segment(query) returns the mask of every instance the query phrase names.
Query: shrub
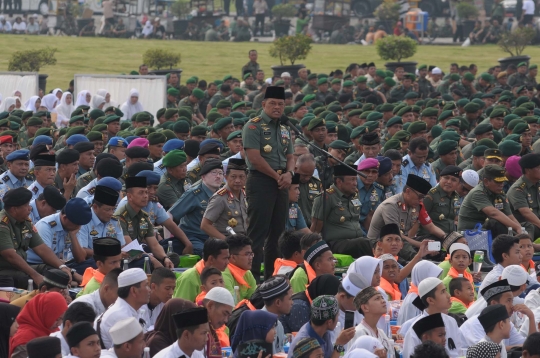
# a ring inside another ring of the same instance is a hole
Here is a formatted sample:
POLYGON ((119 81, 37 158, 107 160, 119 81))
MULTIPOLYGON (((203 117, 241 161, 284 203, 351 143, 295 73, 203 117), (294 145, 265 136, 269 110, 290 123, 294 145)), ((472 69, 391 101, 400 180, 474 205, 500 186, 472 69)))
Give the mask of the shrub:
POLYGON ((306 59, 312 48, 311 44, 312 40, 310 37, 302 34, 298 34, 294 36, 285 36, 275 40, 269 50, 270 57, 279 58, 282 67, 287 59, 292 66, 298 60, 306 59))
POLYGON ((47 47, 42 49, 36 50, 32 50, 18 51, 13 54, 9 62, 8 67, 8 71, 35 72, 39 72, 40 68, 47 65, 55 65, 57 61, 54 54, 58 51, 54 48, 47 47))
POLYGON ((175 66, 180 62, 180 54, 168 50, 158 49, 148 49, 143 55, 143 63, 147 64, 150 68, 159 70, 162 69, 171 69, 175 66))
POLYGON ((400 4, 392 0, 384 0, 384 2, 382 3, 375 9, 374 14, 375 17, 382 21, 391 21, 395 23, 399 20, 400 4))
POLYGON ((458 14, 461 19, 474 19, 478 17, 479 13, 479 11, 476 6, 469 2, 464 1, 460 1, 456 8, 458 14))
POLYGON ((277 19, 279 21, 284 17, 293 17, 296 15, 297 11, 294 5, 292 4, 280 4, 272 7, 271 11, 272 13, 277 19))
POLYGON ((502 33, 499 41, 498 46, 505 52, 506 52, 512 56, 518 56, 522 54, 527 45, 531 44, 536 35, 534 29, 526 27, 516 29, 513 33, 507 32, 502 33))
POLYGON ((383 38, 376 41, 376 47, 378 55, 384 60, 393 60, 399 62, 401 61, 401 59, 412 57, 416 53, 417 47, 417 43, 412 39, 408 37, 400 36, 388 36, 383 38))

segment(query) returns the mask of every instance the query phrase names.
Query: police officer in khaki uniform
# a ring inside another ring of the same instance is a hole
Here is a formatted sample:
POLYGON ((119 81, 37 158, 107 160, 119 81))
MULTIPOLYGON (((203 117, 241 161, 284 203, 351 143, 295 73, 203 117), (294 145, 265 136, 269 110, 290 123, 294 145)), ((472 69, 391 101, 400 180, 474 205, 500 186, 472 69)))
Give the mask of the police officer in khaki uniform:
MULTIPOLYGON (((440 180, 438 185, 430 190, 423 201, 425 209, 432 220, 434 225, 440 228, 443 232, 448 233, 455 231, 456 226, 455 221, 460 206, 459 196, 456 190, 459 185, 462 169, 454 165, 448 165, 440 173, 440 180)), ((422 227, 420 231, 421 235, 430 234, 422 227)))
POLYGON ((169 152, 163 159, 162 165, 165 167, 166 171, 161 178, 157 191, 157 196, 160 203, 167 210, 179 199, 184 192, 190 188, 191 184, 186 177, 187 166, 186 159, 186 155, 184 151, 176 149, 169 152))
POLYGON ((32 197, 32 193, 27 189, 22 187, 9 190, 3 198, 4 210, 0 211, 0 275, 10 276, 13 278, 15 286, 23 289, 28 287, 28 279, 32 279, 37 286, 43 281, 42 273, 51 268, 58 268, 67 273, 71 280, 71 271, 54 253, 43 241, 28 216, 29 211, 24 208, 30 208, 29 204, 32 197), (44 264, 34 265, 30 265, 26 262, 28 249, 32 249, 40 257, 44 264))
POLYGON ((258 277, 264 250, 264 258, 265 278, 272 276, 275 259, 279 257, 278 238, 284 230, 287 219, 288 197, 288 189, 291 184, 294 173, 294 161, 292 140, 289 128, 279 123, 285 108, 285 95, 283 87, 270 86, 265 91, 261 115, 253 118, 247 122, 243 129, 243 143, 245 151, 247 167, 250 171, 247 179, 246 190, 248 201, 248 217, 249 223, 247 234, 252 239, 255 255, 252 266, 252 272, 258 277))
POLYGON ((299 187, 300 195, 297 203, 304 216, 307 227, 311 227, 311 214, 314 201, 316 196, 319 195, 322 189, 322 184, 320 180, 313 176, 315 169, 315 160, 311 154, 307 153, 298 157, 295 168, 295 173, 299 175, 299 187))
POLYGON ((507 196, 511 210, 517 220, 521 222, 528 222, 534 226, 534 238, 540 237, 540 159, 540 154, 529 153, 522 157, 519 161, 521 167, 524 174, 510 187, 507 196))
POLYGON ((460 208, 458 223, 458 231, 469 230, 474 228, 477 223, 481 223, 485 229, 491 230, 494 237, 500 234, 507 233, 510 226, 517 234, 521 234, 521 226, 512 213, 511 209, 505 194, 502 190, 505 182, 508 180, 505 175, 505 171, 500 165, 489 164, 484 167, 483 179, 477 186, 473 188, 465 198, 460 208))
POLYGON ((205 231, 210 237, 214 237, 220 239, 225 239, 228 234, 226 228, 231 227, 236 234, 246 235, 248 225, 247 206, 247 201, 244 188, 247 177, 247 167, 244 159, 238 159, 233 158, 229 159, 225 176, 227 183, 210 198, 201 223, 201 229, 205 231))
POLYGON ((372 250, 369 242, 366 238, 362 237, 363 233, 359 222, 361 205, 357 191, 357 173, 355 169, 347 165, 340 164, 334 167, 334 183, 322 194, 317 196, 313 205, 311 231, 318 233, 324 232, 324 239, 332 249, 332 252, 350 255, 356 258, 366 255, 372 256, 372 250), (327 197, 323 209, 323 195, 327 197))

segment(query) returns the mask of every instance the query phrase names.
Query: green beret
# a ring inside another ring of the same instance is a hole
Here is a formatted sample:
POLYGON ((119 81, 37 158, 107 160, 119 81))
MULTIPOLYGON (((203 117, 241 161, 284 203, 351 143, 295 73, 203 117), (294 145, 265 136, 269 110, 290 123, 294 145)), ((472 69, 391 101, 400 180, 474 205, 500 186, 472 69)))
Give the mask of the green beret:
POLYGON ((193 77, 191 77, 186 80, 186 84, 194 84, 198 81, 193 77))
POLYGON ((468 72, 464 74, 463 77, 464 80, 473 81, 475 80, 475 78, 473 74, 469 72, 468 72))
POLYGON ((90 118, 95 120, 96 119, 100 117, 105 116, 105 113, 101 110, 96 108, 96 109, 91 110, 88 115, 89 117, 90 118))
POLYGON ((366 117, 367 121, 378 121, 383 118, 383 114, 379 112, 373 111, 366 117))
POLYGON ((108 124, 113 122, 116 121, 120 121, 121 119, 122 118, 116 115, 108 115, 103 122, 104 124, 108 124))
POLYGON ((317 78, 319 79, 323 78, 327 78, 328 76, 328 75, 324 73, 319 73, 321 74, 317 74, 317 78))
POLYGON ((529 70, 536 69, 537 69, 537 65, 535 64, 533 64, 529 66, 529 70))
MULTIPOLYGON (((37 111, 34 116, 37 117, 47 117, 47 111, 37 111)), ((71 115, 71 116, 83 114, 83 110, 81 108, 77 108, 71 115)))
POLYGON ((197 125, 198 126, 194 126, 191 130, 191 136, 200 136, 207 135, 207 129, 205 126, 197 125))
POLYGON ((363 105, 362 108, 363 111, 373 111, 375 109, 375 105, 371 103, 367 103, 363 105))
POLYGON ((455 150, 457 150, 458 146, 458 142, 451 140, 442 140, 439 144, 437 148, 437 151, 439 155, 445 155, 455 150))
POLYGON ((397 114, 399 116, 403 116, 405 114, 409 112, 413 112, 413 110, 411 106, 406 106, 402 108, 401 108, 397 114))
POLYGON ((164 116, 165 112, 166 112, 167 108, 160 108, 156 113, 156 118, 162 118, 160 117, 164 116))
POLYGON ((315 116, 313 114, 307 113, 302 119, 300 122, 300 125, 302 128, 308 126, 311 119, 315 118, 315 116))
POLYGON ((494 149, 498 148, 498 145, 492 140, 488 138, 484 138, 476 142, 477 147, 478 146, 481 145, 486 146, 489 148, 494 149))
POLYGON ((208 114, 207 113, 207 118, 208 122, 215 122, 220 119, 224 116, 217 112, 213 112, 208 114))
POLYGON ((392 137, 392 138, 400 141, 404 141, 406 142, 410 141, 411 135, 411 133, 405 130, 401 130, 397 132, 392 137))
POLYGON ((519 116, 515 114, 507 114, 504 118, 504 126, 507 127, 512 120, 516 119, 520 119, 520 116, 519 116))
POLYGON ((451 80, 455 82, 460 80, 460 78, 459 74, 454 73, 450 75, 449 78, 451 80))
POLYGON ((500 143, 498 147, 501 152, 502 156, 509 157, 514 155, 518 155, 521 153, 522 147, 521 143, 511 140, 506 139, 500 143))
POLYGON ((526 108, 522 107, 516 107, 512 112, 512 114, 515 114, 521 117, 527 116, 529 114, 530 110, 526 108))
POLYGON ((324 116, 330 112, 328 111, 327 110, 326 112, 325 107, 316 107, 318 108, 314 108, 312 112, 315 116, 321 116, 321 113, 323 117, 324 116))
POLYGON ((355 127, 352 131, 350 135, 350 140, 355 139, 362 135, 366 133, 370 130, 363 125, 361 126, 355 127))
POLYGON ((162 163, 164 167, 175 167, 180 165, 186 162, 187 158, 185 152, 181 150, 175 149, 166 154, 163 159, 162 163))
POLYGON ((33 112, 31 111, 25 111, 21 117, 22 120, 24 120, 31 117, 33 114, 33 112))
POLYGON ((232 117, 225 117, 218 120, 218 121, 213 124, 212 129, 215 131, 221 130, 222 129, 227 126, 227 125, 232 124, 232 117))
POLYGON ((232 107, 232 105, 230 101, 226 100, 221 100, 217 103, 216 108, 221 109, 225 108, 232 107))
POLYGON ((78 116, 74 116, 70 118, 69 123, 72 124, 78 121, 83 122, 84 122, 85 118, 85 116, 83 115, 76 115, 78 116))
POLYGON ((351 128, 346 126, 342 124, 338 124, 337 127, 337 129, 338 139, 350 143, 350 137, 352 130, 351 128))
POLYGON ((461 129, 461 123, 460 119, 456 118, 452 118, 454 119, 450 119, 446 124, 446 128, 451 127, 451 126, 455 127, 459 129, 461 129))
POLYGON ((531 124, 532 123, 538 123, 538 117, 534 116, 526 116, 522 118, 521 119, 527 123, 531 124))
POLYGON ((149 145, 154 145, 162 143, 164 144, 167 140, 167 138, 162 133, 158 132, 153 132, 155 133, 150 133, 147 137, 148 142, 149 140, 149 145))
POLYGON ((508 110, 504 109, 497 108, 497 109, 492 110, 489 116, 489 118, 505 117, 507 114, 508 116, 508 110))
POLYGON ((363 76, 358 76, 356 79, 356 83, 366 83, 367 81, 367 77, 363 76))
POLYGON ((312 119, 311 119, 308 126, 308 130, 310 130, 310 131, 318 127, 321 127, 326 125, 325 121, 323 118, 317 117, 312 119))
POLYGON ((303 101, 304 102, 306 103, 311 101, 315 100, 316 96, 315 94, 307 94, 309 95, 304 96, 303 101))
POLYGON ((475 98, 470 102, 473 103, 474 103, 478 105, 479 107, 479 109, 481 109, 485 107, 485 102, 483 101, 479 98, 475 98))
POLYGON ((482 73, 479 77, 485 81, 489 82, 493 82, 494 80, 493 76, 488 73, 482 73))
POLYGON ((527 67, 527 63, 525 62, 522 62, 518 63, 517 67, 522 67, 523 66, 527 67))
POLYGON ((201 89, 197 88, 195 88, 194 90, 193 88, 192 94, 194 97, 200 100, 204 98, 204 93, 201 89))
POLYGON ((466 98, 463 98, 456 101, 456 105, 459 107, 463 107, 469 103, 471 102, 466 98))
POLYGON ((239 108, 246 107, 246 102, 244 101, 240 101, 242 102, 238 102, 233 105, 232 108, 233 111, 239 108))
POLYGON ((232 112, 228 115, 234 119, 237 118, 244 118, 245 116, 242 112, 238 112, 234 111, 235 112, 232 112))
POLYGON ((379 122, 375 121, 369 121, 371 122, 367 122, 363 125, 370 131, 368 132, 374 132, 378 127, 379 129, 379 122))
POLYGON ((524 85, 517 87, 517 89, 515 91, 516 94, 518 94, 524 90, 528 89, 527 88, 527 86, 525 85, 524 85))
MULTIPOLYGON (((148 122, 151 120, 151 116, 148 113, 144 112, 140 112, 135 115, 137 115, 135 121, 135 122, 140 123, 144 122, 148 122)), ((133 117, 132 120, 133 122, 133 117)))
POLYGON ((249 73, 244 74, 243 78, 244 80, 248 78, 253 76, 251 72, 247 72, 249 73))
MULTIPOLYGON (((334 113, 329 113, 323 118, 328 122, 329 121, 336 122, 336 124, 339 120, 338 115, 334 113)), ((328 123, 327 123, 327 127, 328 127, 328 123)))
POLYGON ((434 139, 439 137, 441 134, 443 130, 442 126, 436 125, 432 127, 430 132, 432 137, 434 138, 434 139))
POLYGON ((473 149, 472 151, 472 155, 478 157, 484 156, 485 149, 486 150, 490 148, 484 145, 476 145, 473 149))
POLYGON ((339 84, 341 83, 341 79, 337 78, 334 78, 331 82, 332 86, 334 84, 339 84))
POLYGON ((337 133, 337 123, 333 121, 325 120, 326 124, 327 132, 330 133, 337 133))
POLYGON ((378 76, 382 78, 386 78, 387 76, 385 71, 383 70, 378 69, 377 71, 376 69, 375 76, 378 76))
POLYGON ((318 79, 317 84, 318 86, 321 85, 328 83, 328 81, 326 77, 325 77, 318 79))
POLYGON ((402 148, 402 142, 399 140, 392 138, 386 142, 383 148, 383 152, 385 152, 390 149, 394 149, 399 150, 402 148))
POLYGON ((480 106, 478 104, 471 102, 464 106, 464 108, 465 112, 469 113, 473 113, 478 111, 480 110, 480 106))
POLYGON ((507 102, 512 102, 513 97, 511 96, 505 95, 501 95, 499 98, 498 103, 507 102))
POLYGON ((514 120, 510 121, 507 127, 510 131, 513 131, 517 124, 522 123, 527 123, 520 118, 516 118, 518 119, 512 119, 514 120))
POLYGON ((77 126, 73 127, 70 127, 66 133, 66 139, 73 135, 78 134, 84 134, 85 131, 85 127, 83 126, 77 126))
POLYGON ((354 86, 354 83, 352 81, 348 80, 346 81, 344 81, 342 87, 350 87, 354 86))
POLYGON ((131 121, 125 120, 127 121, 122 121, 120 124, 120 130, 126 130, 131 127, 132 123, 131 121))
POLYGON ((475 135, 480 135, 493 131, 493 127, 491 124, 487 123, 483 123, 479 124, 475 127, 474 132, 475 135))
POLYGON ((240 96, 245 96, 245 94, 246 94, 244 90, 238 87, 236 87, 233 89, 233 93, 234 93, 240 96))
POLYGON ((176 114, 178 114, 178 109, 174 108, 167 108, 164 115, 166 119, 170 119, 171 118, 176 114))
POLYGON ((236 131, 234 131, 228 135, 227 140, 228 141, 238 138, 242 139, 242 131, 240 130, 236 131))
POLYGON ((134 134, 137 136, 148 135, 151 133, 157 132, 155 131, 157 130, 153 127, 143 126, 145 127, 140 127, 135 129, 134 134))
POLYGON ((304 102, 300 102, 296 104, 292 109, 292 113, 296 113, 300 108, 305 106, 305 103, 304 102))
POLYGON ((171 87, 167 89, 167 94, 173 96, 175 96, 176 97, 180 95, 180 91, 173 87, 171 87))
POLYGON ((385 127, 388 128, 394 125, 399 124, 403 125, 403 122, 401 117, 397 116, 390 118, 386 124, 385 127))
POLYGON ((459 134, 455 131, 450 129, 446 129, 441 133, 440 140, 442 141, 446 140, 450 140, 458 142, 461 138, 459 134))
POLYGON ((443 111, 449 110, 453 111, 451 110, 457 109, 457 106, 455 102, 448 102, 444 104, 442 108, 443 111))
POLYGON ((413 81, 417 78, 416 77, 414 74, 409 73, 405 73, 404 75, 404 79, 409 79, 413 81))
POLYGON ((350 145, 344 141, 342 140, 335 140, 328 145, 329 147, 330 148, 343 150, 347 151, 350 149, 350 145))
POLYGON ((0 121, 0 127, 9 127, 10 125, 10 121, 7 119, 3 119, 1 120, 0 121))
POLYGON ((422 64, 418 66, 417 69, 420 70, 427 69, 427 65, 426 64, 422 64))
POLYGON ((421 121, 415 121, 410 124, 407 130, 409 132, 412 134, 416 134, 421 132, 423 131, 427 131, 427 125, 425 122, 421 121))
POLYGON ((394 107, 394 105, 389 103, 385 103, 381 105, 379 109, 380 112, 389 112, 393 111, 394 107))
POLYGON ((165 129, 160 132, 161 133, 167 138, 167 142, 168 141, 172 139, 176 139, 177 137, 173 131, 169 129, 165 129))
POLYGON ((172 130, 173 126, 174 127, 175 122, 168 121, 161 124, 160 125, 161 129, 164 130, 169 129, 167 130, 172 130))
POLYGON ((42 125, 44 121, 37 117, 30 117, 28 121, 27 122, 26 126, 33 126, 42 125))
POLYGON ((96 131, 91 131, 85 136, 87 137, 89 141, 99 141, 99 140, 103 141, 103 133, 96 131))
POLYGON ((332 104, 334 105, 329 105, 327 109, 328 111, 333 112, 335 113, 340 112, 343 110, 341 106, 338 104, 332 104))
POLYGON ((419 97, 418 93, 413 91, 406 93, 404 97, 404 99, 414 99, 419 97))
MULTIPOLYGON (((536 107, 535 103, 534 102, 526 101, 518 105, 518 103, 519 97, 516 101, 516 106, 526 108, 531 111, 533 111, 536 107)), ((528 98, 527 99, 528 101, 528 98)))
POLYGON ((437 106, 439 106, 439 100, 435 99, 431 99, 427 101, 425 105, 426 108, 437 106))
POLYGON ((317 74, 316 73, 312 73, 308 75, 307 79, 310 80, 315 79, 317 78, 317 74))
POLYGON ((530 132, 530 127, 528 123, 524 122, 525 123, 518 123, 514 128, 512 132, 512 134, 521 134, 526 132, 530 132))
POLYGON ((223 82, 230 80, 232 80, 232 75, 228 74, 229 75, 225 75, 223 78, 223 82))
MULTIPOLYGON (((40 135, 43 135, 48 136, 52 138, 53 136, 54 130, 53 128, 43 127, 41 128, 40 128, 36 131, 35 136, 36 137, 40 135)), ((1 127, 1 122, 3 121, 0 121, 0 125, 1 127)))
POLYGON ((424 117, 429 117, 438 116, 439 112, 437 108, 429 107, 430 108, 426 108, 421 112, 421 116, 424 117))

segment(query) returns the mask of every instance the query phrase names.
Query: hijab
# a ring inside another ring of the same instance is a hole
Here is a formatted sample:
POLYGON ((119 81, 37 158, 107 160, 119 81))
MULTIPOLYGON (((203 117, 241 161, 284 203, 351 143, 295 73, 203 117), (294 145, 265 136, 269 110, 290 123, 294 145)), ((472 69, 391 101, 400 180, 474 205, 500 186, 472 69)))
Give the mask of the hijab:
POLYGON ((90 106, 90 103, 86 101, 86 95, 90 93, 89 92, 88 90, 83 90, 78 93, 76 102, 75 104, 75 108, 76 108, 82 105, 90 106))
POLYGON ((0 357, 8 357, 9 345, 10 333, 10 329, 12 324, 22 308, 8 303, 0 303, 0 357))
POLYGON ((37 108, 35 106, 36 102, 39 98, 39 96, 32 96, 31 98, 24 103, 24 105, 27 111, 37 112, 37 108))
MULTIPOLYGON (((13 105, 14 106, 16 105, 16 101, 18 97, 6 97, 4 101, 2 103, 0 107, 0 112, 9 112, 9 108, 13 105)), ((15 110, 15 107, 14 108, 15 110)))
POLYGON ((58 91, 59 92, 64 92, 59 88, 57 88, 53 90, 52 93, 54 96, 57 96, 58 91))
POLYGON ((335 275, 331 274, 325 274, 316 277, 309 285, 307 289, 310 299, 313 300, 319 296, 324 295, 335 295, 337 294, 340 283, 339 279, 335 275))
POLYGON ((96 95, 92 97, 92 104, 91 108, 94 109, 99 109, 99 107, 101 104, 105 104, 105 100, 103 96, 99 95, 96 95))
POLYGON ((365 287, 360 287, 361 289, 371 286, 372 278, 378 266, 381 274, 382 274, 382 269, 383 263, 380 259, 369 256, 363 256, 354 261, 354 263, 350 265, 347 271, 347 274, 351 273, 355 273, 361 276, 364 283, 365 287))
POLYGON ((236 329, 231 341, 231 348, 234 353, 240 343, 252 340, 265 340, 268 333, 277 323, 278 316, 267 311, 259 310, 252 311, 248 310, 243 312, 240 318, 236 329))
POLYGON ((364 349, 368 351, 369 352, 374 353, 375 350, 385 348, 382 344, 377 338, 369 336, 365 335, 367 336, 361 336, 355 340, 351 347, 347 348, 350 350, 359 349, 364 349))
POLYGON ((51 327, 60 316, 62 316, 67 309, 67 304, 65 299, 59 292, 48 292, 39 294, 29 301, 24 307, 17 318, 19 325, 18 332, 10 339, 9 356, 11 356, 15 348, 21 345, 25 345, 34 338, 48 336, 52 333, 58 330, 58 328, 52 330, 51 327))
POLYGON ((151 21, 146 21, 144 28, 143 26, 142 34, 146 36, 152 34, 153 30, 153 24, 152 26, 151 21))
POLYGON ((378 358, 378 356, 365 349, 359 348, 355 348, 357 349, 350 350, 345 354, 344 358, 378 358))
POLYGON ((55 111, 55 104, 59 103, 58 102, 58 98, 55 95, 51 93, 52 94, 48 94, 43 97, 41 102, 41 106, 46 107, 49 112, 51 112, 55 111))
POLYGON ((134 96, 138 98, 139 98, 139 93, 137 89, 132 88, 130 91, 130 94, 126 102, 123 103, 120 109, 124 114, 123 120, 130 120, 133 115, 137 113, 142 112, 145 110, 139 100, 134 104, 131 103, 131 97, 134 96))
MULTIPOLYGON (((108 90, 104 89, 99 89, 96 94, 102 96, 105 100, 106 101, 106 97, 108 93, 110 96, 110 92, 108 90)), ((111 106, 115 107, 117 106, 116 102, 112 101, 110 97, 108 102, 105 102, 103 109, 105 109, 111 106)))
POLYGON ((177 340, 176 330, 176 326, 172 317, 175 314, 184 311, 188 309, 197 307, 193 302, 178 298, 173 298, 166 302, 155 323, 153 331, 147 333, 145 337, 146 346, 150 348, 150 355, 153 356, 163 349, 169 346, 177 340))
POLYGON ((71 113, 75 110, 73 103, 73 95, 68 90, 62 94, 62 97, 60 101, 60 106, 59 104, 56 108, 57 115, 58 114, 56 123, 59 128, 66 127, 71 117, 71 113), (68 105, 66 102, 67 95, 72 96, 71 104, 68 105))

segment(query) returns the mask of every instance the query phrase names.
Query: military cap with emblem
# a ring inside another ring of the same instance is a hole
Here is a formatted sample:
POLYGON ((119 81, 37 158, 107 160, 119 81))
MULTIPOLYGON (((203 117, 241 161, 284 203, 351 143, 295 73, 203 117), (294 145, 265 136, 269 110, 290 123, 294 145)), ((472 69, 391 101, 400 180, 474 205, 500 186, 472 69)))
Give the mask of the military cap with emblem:
POLYGON ((328 145, 330 149, 331 148, 336 149, 343 150, 347 153, 350 149, 350 145, 347 143, 341 140, 335 140, 328 145))
POLYGON ((201 143, 201 144, 198 155, 212 154, 216 154, 219 155, 221 151, 222 147, 219 143, 213 142, 208 142, 206 143, 201 143))
POLYGON ((228 135, 227 140, 228 141, 239 138, 242 139, 242 131, 238 130, 233 132, 228 135))
POLYGON ((366 83, 367 81, 367 77, 363 76, 358 76, 355 81, 357 82, 355 83, 366 83))
POLYGON ((388 128, 394 125, 399 124, 403 124, 402 118, 398 116, 397 116, 390 118, 386 124, 386 128, 388 128))
POLYGON ((152 127, 144 126, 145 127, 140 127, 136 128, 134 134, 137 136, 148 135, 148 134, 156 132, 156 128, 152 127))
POLYGON ((526 116, 522 118, 520 118, 524 121, 529 124, 538 123, 538 121, 539 117, 535 116, 526 116))
POLYGON ((437 108, 429 107, 427 108, 426 108, 421 112, 421 116, 423 117, 427 117, 438 116, 438 110, 437 108))
POLYGON ((147 139, 149 143, 149 145, 156 145, 162 143, 164 144, 167 140, 167 138, 162 133, 158 132, 153 132, 155 133, 150 133, 147 137, 147 139))
POLYGON ((512 114, 515 114, 519 116, 519 117, 523 117, 528 115, 530 111, 529 109, 522 107, 516 107, 512 112, 512 114))
POLYGON ((311 119, 308 126, 308 130, 310 130, 310 131, 316 128, 321 127, 326 125, 325 119, 318 117, 311 119))
POLYGON ((492 111, 489 117, 490 118, 505 117, 507 114, 508 116, 508 110, 500 108, 497 108, 492 111))
POLYGON ((396 132, 392 138, 393 139, 394 139, 407 142, 410 141, 411 135, 411 133, 407 131, 403 130, 399 130, 401 131, 396 132))
POLYGON ((167 153, 163 159, 162 163, 164 167, 175 167, 180 165, 186 162, 187 158, 185 152, 181 150, 176 149, 167 153))
POLYGON ((457 118, 452 118, 454 119, 450 119, 446 124, 446 128, 453 127, 457 128, 455 129, 460 129, 461 127, 461 120, 457 118))
POLYGON ((206 127, 202 126, 196 126, 192 128, 191 132, 191 136, 198 136, 205 135, 207 134, 207 130, 206 127))
POLYGON ((481 135, 493 131, 493 127, 491 124, 487 123, 483 123, 477 125, 474 130, 475 135, 481 135))
POLYGON ((522 147, 521 143, 513 140, 506 140, 502 142, 501 142, 498 147, 500 151, 500 154, 505 157, 509 157, 514 155, 518 155, 521 153, 522 147))
POLYGON ((524 133, 529 132, 531 131, 528 123, 524 122, 525 123, 518 123, 514 128, 512 132, 512 134, 520 134, 524 133))
POLYGON ((458 142, 451 140, 444 140, 439 143, 439 144, 437 148, 437 151, 439 155, 444 155, 449 154, 449 153, 458 149, 458 142))
POLYGON ((165 109, 163 116, 164 114, 165 119, 169 119, 173 117, 174 115, 178 114, 178 109, 176 108, 166 108, 168 109, 165 109))
POLYGON ((120 121, 121 119, 121 117, 117 115, 111 115, 107 116, 103 122, 103 123, 108 124, 116 121, 120 121))
POLYGON ((368 132, 372 132, 376 131, 379 127, 379 122, 375 121, 376 122, 370 121, 372 122, 367 122, 362 126, 366 126, 364 127, 367 128, 368 132))
POLYGON ((424 195, 427 195, 429 191, 432 187, 430 183, 424 179, 414 174, 408 174, 406 185, 407 186, 420 193, 424 195))
POLYGON ((380 139, 379 135, 375 132, 372 132, 362 135, 359 142, 361 145, 375 145, 380 143, 380 139))
POLYGON ((410 123, 410 124, 407 130, 407 131, 412 134, 416 134, 421 132, 423 131, 427 131, 427 125, 425 122, 421 121, 417 121, 410 123))
POLYGON ((367 121, 378 121, 383 118, 383 114, 379 112, 373 111, 366 117, 367 121))
POLYGON ((454 165, 447 165, 440 173, 440 177, 448 175, 458 178, 460 178, 461 177, 462 169, 454 165))
POLYGON ((413 110, 411 106, 404 106, 397 112, 397 116, 402 116, 406 113, 413 112, 413 110))
POLYGON ((507 181, 505 169, 498 165, 493 164, 489 164, 484 167, 484 178, 487 179, 491 179, 497 182, 503 182, 507 181))
POLYGON ((13 151, 12 153, 8 154, 5 158, 7 162, 12 162, 16 160, 30 161, 29 155, 30 151, 26 149, 21 149, 19 150, 13 151))
POLYGON ((18 187, 20 188, 15 188, 8 191, 4 196, 2 200, 5 208, 21 206, 27 204, 31 201, 32 197, 32 192, 24 187, 18 187))
POLYGON ((453 116, 453 112, 449 110, 445 111, 444 111, 439 115, 438 120, 440 122, 445 120, 453 116))
POLYGON ((63 150, 56 156, 56 162, 59 164, 69 164, 79 160, 80 154, 78 150, 72 149, 67 148, 63 150))
POLYGON ((354 86, 354 85, 353 81, 347 80, 343 82, 342 87, 350 87, 354 86))
POLYGON ((404 99, 414 99, 419 97, 418 93, 413 91, 412 91, 405 94, 404 99))
POLYGON ((485 151, 490 148, 486 147, 488 146, 482 145, 476 145, 474 149, 473 147, 472 154, 472 155, 476 157, 480 157, 484 156, 485 151))
POLYGON ((204 97, 204 93, 201 89, 197 88, 196 88, 192 91, 192 95, 199 100, 203 99, 204 97))
MULTIPOLYGON (((73 148, 75 150, 79 153, 83 153, 89 151, 94 150, 94 143, 90 142, 78 142, 80 143, 76 143, 73 148)), ((60 157, 60 155, 63 151, 59 154, 60 157)))
POLYGON ((232 117, 223 117, 225 118, 221 118, 216 122, 214 123, 212 127, 214 131, 220 130, 224 128, 230 124, 232 124, 232 117))
POLYGON ((464 106, 464 108, 465 112, 469 113, 473 113, 478 111, 480 110, 480 106, 478 104, 471 102, 464 106))
POLYGON ((303 102, 305 103, 310 102, 314 100, 315 100, 316 96, 313 94, 307 94, 309 95, 305 95, 304 99, 303 97, 303 102))
POLYGON ((361 135, 365 133, 368 133, 369 130, 364 126, 358 126, 352 130, 350 135, 350 139, 355 139, 359 137, 361 135))
POLYGON ((448 140, 452 140, 458 142, 461 138, 461 136, 455 131, 451 129, 445 129, 441 134, 440 139, 441 141, 448 140))
POLYGON ((383 152, 385 152, 390 149, 394 149, 399 150, 402 148, 402 143, 400 140, 392 138, 385 143, 383 147, 383 152))
POLYGON ((91 131, 87 133, 86 137, 87 137, 89 141, 98 141, 103 140, 103 133, 96 131, 91 131))
POLYGON ((26 126, 33 126, 42 125, 44 121, 37 117, 32 117, 28 119, 26 126))
POLYGON ((124 138, 120 137, 113 137, 109 139, 108 144, 109 147, 122 147, 127 148, 128 143, 127 142, 124 138))

